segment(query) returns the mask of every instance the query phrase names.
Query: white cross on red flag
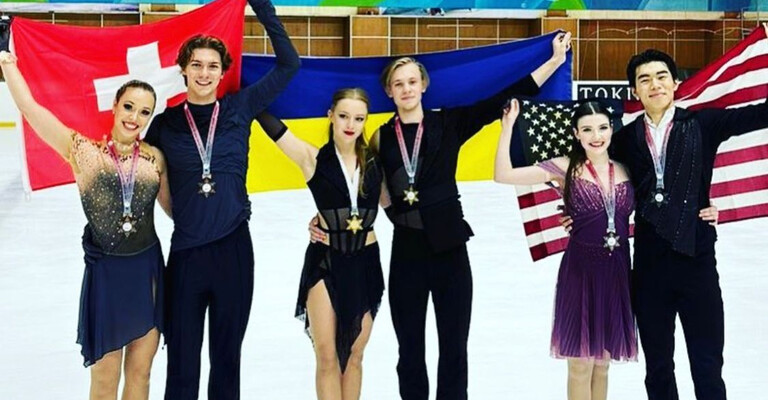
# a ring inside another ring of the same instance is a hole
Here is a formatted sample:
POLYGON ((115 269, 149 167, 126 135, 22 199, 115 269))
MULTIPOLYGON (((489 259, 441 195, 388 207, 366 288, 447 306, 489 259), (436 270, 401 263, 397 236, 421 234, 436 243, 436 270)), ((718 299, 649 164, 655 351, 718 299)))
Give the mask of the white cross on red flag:
MULTIPOLYGON (((217 36, 225 42, 233 60, 233 64, 225 75, 219 88, 219 96, 239 89, 245 0, 218 0, 187 13, 161 21, 143 25, 101 28, 55 25, 17 18, 12 23, 11 47, 18 58, 18 65, 38 103, 47 108, 66 125, 91 138, 100 139, 109 133, 113 119, 111 107, 117 88, 129 79, 139 79, 152 84, 158 95, 156 113, 185 100, 185 86, 178 67, 175 62, 179 48, 184 41, 195 34, 207 34, 217 36)), ((72 172, 68 164, 38 138, 26 121, 23 125, 23 137, 29 189, 35 190, 73 182, 72 172)))

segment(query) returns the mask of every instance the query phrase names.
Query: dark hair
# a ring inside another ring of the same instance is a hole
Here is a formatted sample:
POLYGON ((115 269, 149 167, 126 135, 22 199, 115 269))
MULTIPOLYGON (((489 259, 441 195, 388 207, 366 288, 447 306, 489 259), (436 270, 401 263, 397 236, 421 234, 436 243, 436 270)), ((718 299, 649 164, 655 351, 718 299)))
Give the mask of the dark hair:
MULTIPOLYGON (((152 94, 155 105, 157 103, 157 97, 154 88, 148 83, 143 81, 137 80, 130 80, 121 86, 116 93, 115 98, 115 103, 118 103, 122 97, 129 88, 135 88, 144 90, 152 94)), ((153 110, 155 108, 153 104, 153 110)))
MULTIPOLYGON (((372 154, 364 138, 364 131, 356 140, 355 145, 355 151, 360 169, 360 179, 359 192, 361 196, 366 197, 363 190, 364 184, 364 178, 366 173, 368 160, 372 154)), ((346 99, 350 99, 362 101, 366 106, 366 113, 370 105, 369 98, 366 91, 361 88, 344 88, 336 91, 332 97, 331 110, 332 112, 340 101, 346 99)), ((329 140, 333 141, 333 122, 329 126, 329 140)))
POLYGON ((645 64, 653 62, 661 62, 665 64, 669 70, 674 81, 678 81, 678 71, 675 63, 671 56, 661 51, 654 49, 648 49, 641 53, 634 55, 630 60, 627 66, 627 70, 626 71, 629 84, 632 88, 636 87, 635 81, 637 68, 645 64))
POLYGON ((227 71, 230 67, 232 63, 232 59, 228 51, 226 46, 222 40, 214 36, 198 34, 187 39, 182 45, 179 50, 176 62, 181 68, 183 70, 190 62, 195 49, 212 49, 218 52, 221 58, 222 66, 222 71, 227 71))
MULTIPOLYGON (((566 172, 563 193, 564 203, 567 211, 569 211, 572 197, 572 186, 574 178, 581 173, 583 165, 587 160, 586 152, 574 133, 570 153, 568 154, 569 164, 566 172)), ((571 124, 574 130, 578 130, 578 121, 585 116, 599 114, 603 114, 611 121, 611 114, 603 103, 596 100, 583 102, 575 108, 574 113, 571 119, 571 124)))

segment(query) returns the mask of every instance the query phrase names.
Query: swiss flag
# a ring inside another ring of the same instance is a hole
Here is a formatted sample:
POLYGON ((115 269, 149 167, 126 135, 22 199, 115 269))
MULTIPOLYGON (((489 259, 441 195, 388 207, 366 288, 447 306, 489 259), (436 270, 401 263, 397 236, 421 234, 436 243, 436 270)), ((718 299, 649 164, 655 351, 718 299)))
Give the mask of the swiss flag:
MULTIPOLYGON (((186 90, 179 68, 175 63, 178 50, 185 40, 196 33, 215 35, 223 40, 231 54, 233 63, 219 87, 219 96, 239 89, 245 0, 218 0, 190 12, 155 23, 135 26, 99 28, 54 25, 17 18, 12 23, 11 47, 18 58, 18 64, 36 100, 48 109, 66 125, 83 134, 99 140, 110 131, 113 121, 111 109, 116 91, 125 82, 131 79, 145 80, 154 87, 158 96, 155 114, 184 101, 186 90)), ((35 190, 73 182, 73 176, 67 163, 36 136, 26 121, 23 125, 23 133, 29 188, 35 190)))

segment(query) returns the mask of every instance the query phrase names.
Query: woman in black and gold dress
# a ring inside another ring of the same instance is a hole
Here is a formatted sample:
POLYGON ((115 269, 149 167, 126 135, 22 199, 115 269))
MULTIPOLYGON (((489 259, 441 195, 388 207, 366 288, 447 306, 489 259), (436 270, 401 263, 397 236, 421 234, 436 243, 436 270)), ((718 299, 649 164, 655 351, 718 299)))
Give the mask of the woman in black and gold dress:
POLYGON ((360 395, 363 351, 370 335, 373 321, 381 301, 384 285, 378 246, 373 228, 382 189, 383 172, 377 160, 366 146, 363 136, 364 127, 368 114, 368 97, 362 89, 342 89, 335 93, 328 115, 330 120, 329 141, 319 149, 297 138, 278 120, 265 112, 256 119, 284 153, 299 166, 316 203, 319 213, 320 226, 326 234, 327 239, 309 244, 302 273, 295 316, 305 321, 307 331, 313 341, 317 360, 316 385, 318 399, 358 399, 360 395))

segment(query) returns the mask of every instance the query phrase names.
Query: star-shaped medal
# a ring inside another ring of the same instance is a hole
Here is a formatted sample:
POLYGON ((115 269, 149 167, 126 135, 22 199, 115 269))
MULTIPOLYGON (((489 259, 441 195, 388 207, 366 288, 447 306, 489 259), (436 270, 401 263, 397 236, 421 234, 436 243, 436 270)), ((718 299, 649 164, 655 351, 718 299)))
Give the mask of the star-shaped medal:
POLYGON ((619 242, 620 236, 616 234, 616 233, 612 231, 608 231, 606 236, 604 236, 604 248, 608 248, 611 253, 616 247, 620 247, 620 243, 619 242))
POLYGON ((205 177, 202 181, 198 183, 199 189, 198 193, 201 194, 207 198, 215 193, 215 182, 209 177, 205 177))
POLYGON ((131 234, 136 232, 135 226, 137 221, 130 215, 125 215, 120 219, 119 224, 119 233, 125 234, 125 237, 129 237, 131 234))
POLYGON ((350 230, 354 234, 363 229, 362 223, 362 219, 359 219, 357 214, 352 214, 351 218, 350 219, 346 219, 347 225, 346 230, 350 230))
POLYGON ((403 200, 407 202, 412 206, 414 202, 418 202, 419 201, 418 196, 419 191, 414 191, 412 185, 408 190, 404 190, 404 195, 405 195, 403 200))

